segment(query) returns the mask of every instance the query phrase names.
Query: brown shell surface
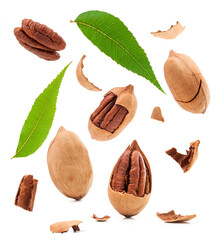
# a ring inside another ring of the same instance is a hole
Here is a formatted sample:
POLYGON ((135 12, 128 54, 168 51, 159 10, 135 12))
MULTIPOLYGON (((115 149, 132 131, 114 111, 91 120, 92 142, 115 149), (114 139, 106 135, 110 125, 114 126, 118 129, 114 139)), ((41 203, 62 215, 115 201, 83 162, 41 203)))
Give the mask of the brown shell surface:
POLYGON ((164 122, 164 118, 162 114, 161 109, 160 107, 156 106, 153 110, 151 116, 151 118, 156 120, 164 122))
POLYGON ((65 196, 79 200, 85 196, 88 192, 92 184, 93 176, 92 167, 88 153, 86 148, 80 139, 75 133, 68 131, 64 128, 60 127, 56 136, 50 145, 48 150, 47 157, 47 162, 49 170, 50 175, 53 182, 59 191, 63 193, 65 196))
POLYGON ((210 100, 210 92, 207 84, 198 67, 194 61, 189 57, 183 54, 179 54, 171 50, 169 54, 169 57, 166 62, 164 66, 164 73, 166 81, 171 92, 174 98, 181 107, 185 110, 194 113, 204 113, 206 110, 210 100))
POLYGON ((76 220, 72 220, 70 221, 64 221, 55 223, 51 225, 50 226, 50 231, 54 233, 63 233, 68 231, 71 227, 76 227, 74 228, 75 230, 73 231, 76 231, 77 228, 79 232, 79 230, 78 226, 81 222, 82 224, 82 221, 76 220))
POLYGON ((103 222, 107 221, 110 217, 111 216, 106 215, 103 217, 97 217, 97 215, 93 214, 92 219, 93 217, 96 221, 100 222, 103 222))
POLYGON ((111 133, 94 125, 91 120, 91 116, 89 119, 88 123, 88 127, 91 137, 96 140, 100 141, 104 141, 112 139, 121 133, 132 120, 135 115, 137 107, 137 100, 135 95, 134 94, 134 88, 131 84, 126 87, 120 87, 114 88, 107 92, 104 96, 105 96, 111 92, 117 95, 118 96, 115 104, 118 104, 125 107, 128 111, 128 113, 125 117, 123 121, 120 125, 118 129, 116 129, 114 133, 111 133))
POLYGON ((189 150, 186 150, 187 154, 186 155, 179 153, 178 153, 176 148, 172 148, 166 151, 166 153, 170 156, 180 165, 184 172, 184 173, 188 171, 192 168, 193 165, 196 161, 198 157, 198 149, 200 142, 201 141, 197 140, 192 142, 191 141, 189 150))
POLYGON ((148 161, 145 155, 140 148, 136 140, 135 139, 129 147, 132 151, 137 149, 142 156, 144 160, 149 176, 149 185, 148 194, 146 194, 142 197, 134 196, 133 194, 129 194, 125 192, 119 192, 115 191, 111 188, 111 184, 113 173, 115 167, 114 167, 109 180, 108 189, 108 196, 110 201, 112 205, 115 209, 117 211, 122 215, 126 217, 130 217, 136 215, 142 211, 145 207, 150 199, 152 187, 152 178, 150 166, 148 161))
POLYGON ((162 31, 160 30, 156 32, 151 32, 151 33, 153 36, 165 39, 175 39, 177 37, 184 31, 185 27, 184 27, 177 21, 175 25, 173 25, 166 31, 162 31))
POLYGON ((80 84, 80 85, 89 90, 94 91, 103 91, 100 88, 96 87, 93 83, 89 82, 88 78, 84 75, 83 70, 84 64, 83 66, 83 61, 86 56, 84 55, 83 55, 78 64, 76 69, 76 73, 77 79, 80 84))
POLYGON ((156 215, 162 220, 167 223, 178 223, 188 221, 196 217, 196 214, 190 215, 186 215, 184 216, 180 214, 175 214, 174 210, 173 210, 171 211, 170 211, 166 213, 157 213, 156 215))

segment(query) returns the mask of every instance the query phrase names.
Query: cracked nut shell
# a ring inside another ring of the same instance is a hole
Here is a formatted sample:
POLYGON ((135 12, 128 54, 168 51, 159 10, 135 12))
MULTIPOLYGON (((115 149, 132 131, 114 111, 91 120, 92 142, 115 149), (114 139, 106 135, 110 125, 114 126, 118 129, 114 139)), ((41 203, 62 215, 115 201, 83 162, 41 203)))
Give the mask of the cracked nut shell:
POLYGON ((108 186, 108 193, 109 199, 112 205, 118 212, 126 217, 130 217, 136 215, 145 208, 150 198, 152 186, 152 178, 151 173, 150 166, 146 157, 140 148, 136 140, 134 140, 121 156, 115 166, 111 174, 108 186))
POLYGON ((64 128, 60 127, 55 138, 52 141, 49 147, 47 155, 47 162, 50 175, 53 182, 59 191, 65 195, 65 196, 79 200, 85 196, 88 192, 92 184, 93 176, 92 168, 88 152, 86 148, 80 139, 75 133, 68 131, 64 128))
POLYGON ((186 55, 177 53, 171 50, 168 58, 164 66, 164 73, 166 81, 171 92, 173 96, 176 101, 183 109, 192 113, 204 113, 206 110, 210 100, 210 92, 208 86, 197 65, 191 58, 186 55))
POLYGON ((115 137, 120 134, 123 130, 132 120, 136 112, 137 106, 137 100, 134 94, 134 87, 131 85, 124 87, 117 87, 112 89, 104 95, 104 98, 97 109, 92 113, 89 119, 88 126, 89 131, 92 138, 100 141, 104 141, 109 140, 115 137))

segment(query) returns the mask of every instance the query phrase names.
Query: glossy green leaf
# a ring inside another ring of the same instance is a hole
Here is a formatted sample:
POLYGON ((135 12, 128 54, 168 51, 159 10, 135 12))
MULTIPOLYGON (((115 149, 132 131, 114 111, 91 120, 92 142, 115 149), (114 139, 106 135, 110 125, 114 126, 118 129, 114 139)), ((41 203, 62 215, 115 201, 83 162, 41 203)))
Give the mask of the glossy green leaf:
POLYGON ((30 155, 36 151, 40 147, 47 137, 53 121, 56 109, 56 104, 60 86, 66 70, 70 64, 68 64, 52 82, 48 86, 36 99, 28 116, 22 128, 18 144, 15 155, 12 157, 25 157, 30 155))
POLYGON ((149 61, 145 52, 138 43, 133 35, 119 18, 105 12, 97 11, 89 11, 81 14, 77 17, 75 21, 80 29, 87 38, 96 46, 103 52, 110 57, 115 61, 122 66, 135 73, 145 78, 155 85, 159 90, 163 91, 158 81, 157 80, 149 61))

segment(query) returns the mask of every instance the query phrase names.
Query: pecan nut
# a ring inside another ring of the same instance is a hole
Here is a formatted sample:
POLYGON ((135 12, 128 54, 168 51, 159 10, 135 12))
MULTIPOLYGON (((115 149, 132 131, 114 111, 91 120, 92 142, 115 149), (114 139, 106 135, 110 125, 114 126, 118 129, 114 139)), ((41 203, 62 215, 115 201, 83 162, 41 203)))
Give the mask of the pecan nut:
POLYGON ((121 214, 127 217, 130 216, 135 215, 141 211, 146 205, 149 199, 151 191, 151 173, 149 164, 145 156, 139 147, 136 141, 133 142, 125 151, 121 156, 115 166, 111 175, 108 191, 110 201, 116 210, 121 214))
POLYGON ((133 85, 128 85, 127 87, 121 88, 115 88, 109 91, 104 97, 97 109, 91 114, 88 127, 92 138, 103 141, 111 139, 119 134, 129 123, 133 118, 135 114, 137 106, 137 101, 133 91, 133 85))
POLYGON ((66 46, 66 44, 62 37, 61 37, 55 32, 51 29, 44 25, 37 22, 35 22, 30 19, 24 19, 22 22, 22 26, 20 29, 19 27, 14 29, 14 34, 17 39, 22 46, 29 51, 33 53, 39 57, 44 59, 47 60, 56 60, 60 58, 59 52, 55 52, 58 51, 63 50, 66 46))

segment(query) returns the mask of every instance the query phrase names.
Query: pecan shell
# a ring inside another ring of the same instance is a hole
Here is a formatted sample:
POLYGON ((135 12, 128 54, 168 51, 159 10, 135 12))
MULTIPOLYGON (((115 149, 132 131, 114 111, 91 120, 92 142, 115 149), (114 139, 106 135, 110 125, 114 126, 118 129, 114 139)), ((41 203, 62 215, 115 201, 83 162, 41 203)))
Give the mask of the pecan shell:
POLYGON ((109 198, 114 208, 121 214, 128 217, 138 214, 146 205, 149 200, 151 191, 151 172, 149 164, 145 156, 139 147, 136 141, 133 142, 125 151, 121 156, 115 166, 112 172, 108 188, 108 192, 109 198))
POLYGON ((198 147, 201 141, 197 140, 190 143, 190 145, 189 150, 186 150, 186 155, 179 153, 178 153, 176 148, 172 148, 166 151, 166 155, 167 154, 173 158, 180 166, 183 169, 184 173, 190 170, 193 165, 197 159, 198 157, 198 147))
POLYGON ((89 121, 88 127, 92 138, 102 141, 108 140, 113 138, 119 134, 130 122, 133 118, 136 112, 137 105, 137 101, 133 91, 133 87, 131 84, 126 87, 120 88, 115 88, 111 90, 106 94, 98 107, 91 115, 89 121))
POLYGON ((19 186, 15 199, 15 205, 20 207, 28 211, 33 211, 34 202, 36 193, 38 180, 34 179, 33 176, 34 175, 25 175, 22 179, 19 185, 19 186))

